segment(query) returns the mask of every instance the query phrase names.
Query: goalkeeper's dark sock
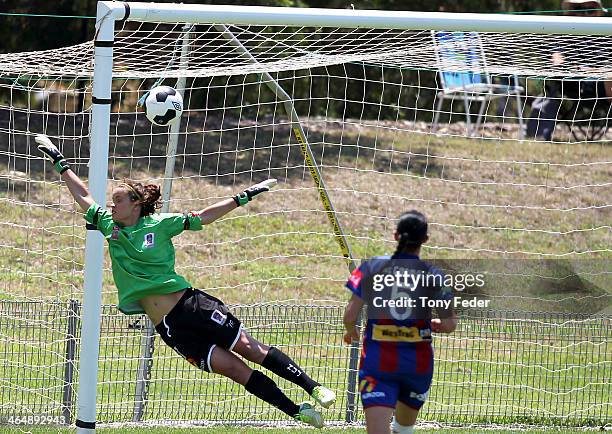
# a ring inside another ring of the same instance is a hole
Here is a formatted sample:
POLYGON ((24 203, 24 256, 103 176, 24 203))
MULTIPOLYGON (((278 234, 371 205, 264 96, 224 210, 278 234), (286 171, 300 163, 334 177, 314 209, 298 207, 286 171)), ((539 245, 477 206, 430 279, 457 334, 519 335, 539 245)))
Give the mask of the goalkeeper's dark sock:
POLYGON ((260 365, 268 369, 277 375, 297 385, 306 391, 310 396, 314 388, 320 385, 320 384, 311 379, 294 361, 281 351, 274 347, 270 347, 269 352, 260 365))
POLYGON ((275 382, 260 371, 254 370, 251 375, 245 386, 246 390, 259 398, 274 406, 292 418, 299 413, 299 406, 291 401, 278 387, 275 382))

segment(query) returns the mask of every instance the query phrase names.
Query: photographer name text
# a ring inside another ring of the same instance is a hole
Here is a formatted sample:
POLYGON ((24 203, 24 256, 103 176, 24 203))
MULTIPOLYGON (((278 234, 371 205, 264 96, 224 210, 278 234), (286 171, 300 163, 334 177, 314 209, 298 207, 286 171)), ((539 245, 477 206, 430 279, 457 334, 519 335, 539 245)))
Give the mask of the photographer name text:
POLYGON ((382 297, 374 297, 372 300, 373 306, 377 308, 415 308, 419 307, 426 308, 446 309, 455 308, 488 308, 491 300, 485 299, 480 299, 473 297, 466 298, 458 296, 455 296, 450 299, 443 299, 441 300, 431 299, 427 297, 418 297, 414 298, 410 297, 401 297, 393 299, 386 299, 382 297))

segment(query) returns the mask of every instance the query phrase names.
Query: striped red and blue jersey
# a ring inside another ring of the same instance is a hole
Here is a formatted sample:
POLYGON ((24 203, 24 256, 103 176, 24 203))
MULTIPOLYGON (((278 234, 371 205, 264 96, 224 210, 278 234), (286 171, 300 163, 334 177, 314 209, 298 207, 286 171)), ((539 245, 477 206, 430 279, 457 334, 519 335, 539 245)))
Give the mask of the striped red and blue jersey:
MULTIPOLYGON (((369 306, 361 354, 360 369, 370 372, 418 374, 429 374, 433 372, 433 352, 431 342, 431 308, 421 306, 423 297, 429 300, 452 300, 452 290, 443 286, 418 285, 403 294, 410 294, 417 304, 417 307, 397 314, 393 311, 388 315, 380 315, 373 313, 369 306)), ((385 284, 375 292, 372 288, 374 276, 390 274, 399 270, 409 270, 406 272, 436 275, 442 277, 437 281, 444 281, 441 271, 421 260, 416 255, 400 254, 401 255, 375 257, 363 263, 353 271, 346 284, 347 288, 367 304, 372 304, 372 295, 390 299, 398 291, 385 284)), ((444 313, 437 309, 441 317, 444 313)))

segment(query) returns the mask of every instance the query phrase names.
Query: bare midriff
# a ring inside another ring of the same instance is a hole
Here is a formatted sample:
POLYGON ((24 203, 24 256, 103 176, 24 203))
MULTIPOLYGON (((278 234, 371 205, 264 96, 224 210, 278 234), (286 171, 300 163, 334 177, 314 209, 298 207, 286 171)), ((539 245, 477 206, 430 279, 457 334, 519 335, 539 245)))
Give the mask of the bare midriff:
POLYGON ((162 320, 162 318, 170 312, 181 298, 185 292, 185 290, 181 290, 177 292, 166 294, 151 295, 140 299, 140 304, 148 316, 155 325, 158 325, 162 320))

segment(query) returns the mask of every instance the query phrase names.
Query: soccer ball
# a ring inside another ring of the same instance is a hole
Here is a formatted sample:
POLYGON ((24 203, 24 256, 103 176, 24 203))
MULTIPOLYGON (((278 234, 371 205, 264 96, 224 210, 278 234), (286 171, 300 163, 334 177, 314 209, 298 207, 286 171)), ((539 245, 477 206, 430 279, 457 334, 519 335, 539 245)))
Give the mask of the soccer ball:
POLYGON ((145 100, 145 112, 146 116, 154 125, 165 126, 171 125, 179 119, 183 110, 183 100, 181 95, 174 88, 167 86, 157 86, 149 91, 149 94, 145 100))

